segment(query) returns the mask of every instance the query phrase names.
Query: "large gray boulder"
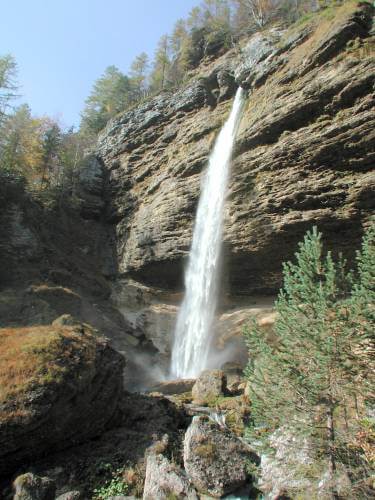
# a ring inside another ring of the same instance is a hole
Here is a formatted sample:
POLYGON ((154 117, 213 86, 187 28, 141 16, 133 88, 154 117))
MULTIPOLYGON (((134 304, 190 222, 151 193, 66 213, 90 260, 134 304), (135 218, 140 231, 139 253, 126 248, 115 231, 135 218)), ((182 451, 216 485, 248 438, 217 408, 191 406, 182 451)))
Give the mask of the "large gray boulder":
POLYGON ((251 449, 226 428, 220 428, 206 417, 194 417, 185 435, 184 444, 184 466, 188 477, 199 493, 205 494, 218 498, 234 491, 246 483, 248 479, 247 467, 249 462, 258 463, 260 459, 251 449))
MULTIPOLYGON (((332 497, 331 493, 332 483, 328 471, 328 463, 323 460, 317 462, 312 442, 308 437, 300 435, 293 428, 283 427, 276 430, 269 438, 269 448, 273 450, 272 453, 262 453, 261 458, 259 480, 257 486, 266 498, 279 498, 283 495, 293 498, 298 496, 302 498, 311 498, 328 499, 332 497)), ((344 468, 339 465, 336 472, 334 482, 339 498, 347 498, 352 486, 350 479, 344 468)))
POLYGON ((222 370, 204 370, 201 374, 197 379, 192 389, 193 402, 197 404, 213 404, 218 397, 223 396, 226 389, 226 376, 222 370))
POLYGON ((183 471, 175 464, 171 462, 161 454, 157 455, 152 453, 147 457, 146 474, 143 498, 145 500, 163 500, 167 498, 173 498, 194 500, 198 500, 197 494, 183 471))

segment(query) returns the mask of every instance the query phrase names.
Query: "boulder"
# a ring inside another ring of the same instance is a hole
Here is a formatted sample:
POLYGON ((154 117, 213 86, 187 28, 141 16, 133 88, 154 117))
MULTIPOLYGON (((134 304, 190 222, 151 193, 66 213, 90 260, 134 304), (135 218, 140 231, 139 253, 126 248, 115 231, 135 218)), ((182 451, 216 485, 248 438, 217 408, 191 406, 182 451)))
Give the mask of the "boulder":
POLYGON ((204 370, 201 374, 197 379, 192 389, 193 401, 196 404, 212 404, 218 397, 223 396, 226 389, 226 385, 227 383, 225 373, 221 370, 204 370))
POLYGON ((118 411, 123 382, 122 375, 124 358, 110 347, 107 339, 101 336, 87 324, 79 323, 71 326, 53 325, 13 329, 0 329, 0 378, 2 390, 0 400, 0 476, 14 471, 17 467, 48 453, 80 443, 97 435, 110 425, 118 411))
POLYGON ((219 87, 219 91, 218 102, 223 101, 231 97, 235 94, 237 86, 235 81, 234 76, 228 69, 220 69, 217 74, 217 82, 219 87))
POLYGON ((117 495, 118 496, 114 496, 108 497, 108 499, 106 500, 137 500, 135 496, 131 496, 117 495))
POLYGON ((217 498, 234 491, 246 483, 249 479, 247 471, 248 461, 259 464, 259 458, 252 450, 227 429, 220 428, 206 417, 194 417, 185 435, 184 444, 184 467, 188 477, 200 494, 210 495, 217 498))
POLYGON ((55 499, 58 500, 80 500, 82 497, 81 493, 78 491, 70 491, 60 495, 55 499))
MULTIPOLYGON (((186 428, 188 421, 185 412, 165 397, 143 395, 134 393, 126 393, 122 399, 121 404, 121 410, 122 420, 127 428, 144 436, 160 437, 166 434, 174 436, 178 433, 180 428, 186 428)), ((164 436, 162 440, 164 443, 164 436)))
POLYGON ((147 458, 145 483, 143 497, 144 500, 163 500, 167 498, 185 498, 191 500, 198 500, 198 496, 186 476, 186 475, 177 464, 171 462, 165 457, 161 455, 150 454, 147 458))
POLYGON ((185 393, 191 391, 196 381, 195 379, 181 379, 177 380, 172 380, 161 383, 150 388, 149 392, 157 392, 166 395, 176 395, 185 393))
POLYGON ((41 477, 32 473, 26 473, 17 477, 13 482, 14 494, 13 500, 55 500, 55 496, 56 486, 54 481, 47 477, 41 477))
POLYGON ((245 380, 243 374, 243 368, 240 364, 233 362, 226 362, 221 368, 225 375, 227 380, 228 391, 232 393, 236 393, 239 387, 245 380))

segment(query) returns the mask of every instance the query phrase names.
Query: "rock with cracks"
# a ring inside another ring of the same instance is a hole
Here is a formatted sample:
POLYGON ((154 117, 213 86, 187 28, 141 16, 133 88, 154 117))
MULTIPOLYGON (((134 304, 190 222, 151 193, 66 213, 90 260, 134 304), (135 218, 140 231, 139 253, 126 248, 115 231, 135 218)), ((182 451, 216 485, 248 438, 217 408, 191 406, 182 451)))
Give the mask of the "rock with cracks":
POLYGON ((47 477, 40 477, 32 473, 25 473, 25 474, 18 476, 13 483, 14 493, 13 500, 54 500, 55 498, 56 486, 54 481, 47 477))
POLYGON ((218 397, 222 396, 226 390, 227 381, 224 372, 221 370, 204 370, 201 374, 197 379, 192 389, 192 394, 194 403, 199 404, 204 404, 208 403, 212 404, 218 397))
POLYGON ((225 428, 220 428, 215 424, 205 417, 194 417, 185 435, 184 446, 184 467, 189 478, 199 493, 204 494, 217 498, 236 490, 247 482, 248 478, 247 468, 249 460, 255 463, 259 462, 258 456, 231 432, 225 428))
POLYGON ((193 500, 199 500, 197 495, 185 474, 177 465, 171 462, 161 454, 157 455, 152 453, 147 457, 146 476, 143 497, 144 500, 162 500, 166 498, 175 498, 193 500))

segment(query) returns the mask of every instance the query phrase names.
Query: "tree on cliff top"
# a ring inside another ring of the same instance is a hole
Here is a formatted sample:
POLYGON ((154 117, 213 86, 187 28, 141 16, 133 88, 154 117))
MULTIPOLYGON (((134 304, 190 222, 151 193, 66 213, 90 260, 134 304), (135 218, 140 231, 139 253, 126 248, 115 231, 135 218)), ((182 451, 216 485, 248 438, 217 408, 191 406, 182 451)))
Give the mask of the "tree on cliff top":
POLYGON ((10 107, 11 103, 17 97, 17 91, 18 87, 16 82, 17 70, 17 65, 13 57, 9 54, 0 58, 0 125, 1 125, 10 107))
POLYGON ((109 119, 118 113, 125 110, 134 100, 133 90, 130 79, 120 71, 117 67, 112 65, 107 67, 103 75, 95 82, 91 93, 86 101, 86 105, 81 116, 82 117, 81 128, 91 133, 97 133, 105 126, 109 119))
POLYGON ((148 56, 144 51, 137 56, 132 63, 130 68, 130 72, 131 82, 134 88, 134 98, 139 99, 143 98, 147 95, 148 89, 148 69, 149 61, 148 56))
POLYGON ((375 231, 374 225, 365 235, 361 251, 357 253, 358 274, 345 272, 345 263, 341 258, 335 263, 330 252, 324 258, 321 235, 316 228, 307 233, 296 254, 296 263, 287 262, 284 266, 284 285, 276 303, 277 318, 272 334, 266 335, 255 322, 245 333, 250 359, 245 372, 250 384, 252 411, 255 426, 251 431, 266 443, 276 428, 288 429, 300 436, 307 437, 318 457, 323 458, 328 465, 332 496, 336 497, 335 477, 339 463, 341 468, 345 466, 352 481, 363 486, 366 482, 374 457, 368 449, 369 441, 374 438, 374 426, 366 419, 372 396, 371 387, 374 380, 374 355, 375 231))
POLYGON ((171 64, 170 55, 169 39, 168 35, 163 35, 160 39, 158 45, 155 55, 154 60, 153 69, 150 76, 150 82, 152 91, 158 91, 163 89, 169 85, 168 76, 168 72, 171 64))

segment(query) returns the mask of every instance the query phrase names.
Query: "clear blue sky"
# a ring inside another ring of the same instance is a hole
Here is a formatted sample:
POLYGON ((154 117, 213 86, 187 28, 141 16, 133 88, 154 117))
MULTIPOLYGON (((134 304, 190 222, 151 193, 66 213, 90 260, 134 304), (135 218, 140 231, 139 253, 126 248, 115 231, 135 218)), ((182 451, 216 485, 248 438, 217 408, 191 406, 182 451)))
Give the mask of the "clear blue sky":
POLYGON ((78 125, 80 112, 95 80, 101 75, 107 66, 113 64, 126 73, 135 56, 143 51, 152 56, 161 35, 171 31, 176 20, 187 15, 193 6, 199 4, 199 0, 1 0, 0 35, 0 56, 10 52, 17 61, 23 102, 27 102, 35 114, 40 115, 47 114, 55 118, 59 117, 65 125, 78 125))

